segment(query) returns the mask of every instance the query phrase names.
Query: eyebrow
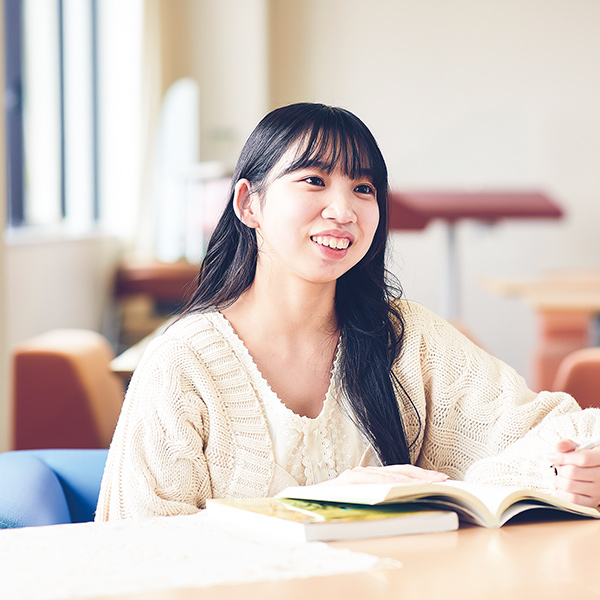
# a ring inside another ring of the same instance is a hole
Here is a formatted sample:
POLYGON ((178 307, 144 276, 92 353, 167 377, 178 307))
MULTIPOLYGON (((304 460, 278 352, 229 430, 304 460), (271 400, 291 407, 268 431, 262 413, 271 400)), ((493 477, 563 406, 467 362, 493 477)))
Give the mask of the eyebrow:
MULTIPOLYGON (((328 173, 333 171, 331 162, 327 162, 320 160, 310 161, 307 164, 291 165, 282 172, 281 175, 289 174, 299 170, 313 168, 328 173)), ((345 175, 354 179, 368 178, 372 184, 374 180, 373 171, 371 168, 365 168, 363 169, 359 169, 357 174, 353 177, 344 168, 345 175)))
POLYGON ((312 160, 301 160, 297 158, 293 160, 283 171, 284 174, 307 168, 315 168, 322 171, 332 171, 332 165, 330 161, 326 161, 318 159, 312 160))

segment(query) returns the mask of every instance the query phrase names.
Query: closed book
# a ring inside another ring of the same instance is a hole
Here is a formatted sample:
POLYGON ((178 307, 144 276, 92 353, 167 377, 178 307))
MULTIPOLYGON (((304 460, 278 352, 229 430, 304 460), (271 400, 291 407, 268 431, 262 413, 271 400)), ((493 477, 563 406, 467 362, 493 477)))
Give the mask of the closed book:
POLYGON ((257 528, 262 531, 282 536, 294 541, 327 541, 344 540, 456 530, 458 526, 458 519, 456 513, 444 510, 436 510, 403 505, 365 506, 355 504, 320 502, 279 498, 260 498, 256 499, 207 499, 207 511, 217 519, 257 528))

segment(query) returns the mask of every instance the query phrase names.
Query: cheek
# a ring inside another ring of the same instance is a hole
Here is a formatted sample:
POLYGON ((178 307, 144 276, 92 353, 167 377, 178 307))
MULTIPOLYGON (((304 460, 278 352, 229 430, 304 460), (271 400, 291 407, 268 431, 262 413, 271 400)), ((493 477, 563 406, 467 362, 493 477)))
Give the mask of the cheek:
POLYGON ((362 228, 366 239, 368 239, 369 243, 372 241, 378 226, 380 217, 378 204, 373 204, 367 207, 366 206, 362 216, 362 228))
POLYGON ((309 227, 319 216, 320 212, 314 203, 298 202, 291 202, 280 215, 281 223, 286 229, 286 235, 289 236, 295 233, 301 236, 305 234, 305 229, 309 227))

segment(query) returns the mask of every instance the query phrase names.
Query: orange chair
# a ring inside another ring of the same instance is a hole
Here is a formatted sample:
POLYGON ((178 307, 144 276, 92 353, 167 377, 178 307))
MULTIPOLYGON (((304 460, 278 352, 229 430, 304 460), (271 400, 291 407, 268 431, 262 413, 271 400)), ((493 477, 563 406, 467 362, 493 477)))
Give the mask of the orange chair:
POLYGON ((532 367, 532 388, 537 391, 555 389, 554 384, 560 364, 570 354, 580 349, 588 347, 589 343, 590 318, 588 314, 576 312, 561 311, 557 312, 549 311, 539 313, 539 339, 533 356, 532 367))
POLYGON ((591 347, 574 351, 564 358, 557 371, 553 386, 554 390, 567 392, 576 399, 582 408, 595 407, 600 407, 600 347, 591 347))
POLYGON ((115 356, 107 340, 101 335, 93 331, 77 329, 57 329, 31 339, 17 346, 13 352, 14 384, 14 431, 13 444, 15 449, 64 448, 105 448, 109 446, 122 404, 124 392, 122 381, 110 370, 110 362, 115 356))

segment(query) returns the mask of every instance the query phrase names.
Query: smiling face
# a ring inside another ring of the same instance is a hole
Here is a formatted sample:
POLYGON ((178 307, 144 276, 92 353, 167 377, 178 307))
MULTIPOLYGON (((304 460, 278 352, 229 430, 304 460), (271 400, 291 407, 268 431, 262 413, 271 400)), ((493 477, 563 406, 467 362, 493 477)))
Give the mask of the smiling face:
POLYGON ((277 277, 274 283, 278 284, 289 275, 310 282, 334 282, 341 277, 345 281, 350 278, 355 286, 382 272, 387 236, 387 171, 384 159, 374 137, 362 121, 344 109, 303 103, 274 110, 257 126, 245 144, 235 169, 231 203, 224 216, 233 209, 237 216, 235 230, 228 240, 235 258, 234 271, 252 268, 250 283, 265 274, 277 277))
POLYGON ((248 198, 246 207, 252 214, 247 214, 245 222, 256 228, 259 251, 258 256, 257 275, 268 272, 279 281, 284 281, 286 277, 297 277, 313 283, 333 283, 362 259, 370 248, 379 222, 379 209, 376 189, 369 175, 351 176, 343 173, 339 167, 331 170, 323 163, 291 170, 293 152, 288 152, 276 166, 265 191, 262 195, 253 194, 248 198))

